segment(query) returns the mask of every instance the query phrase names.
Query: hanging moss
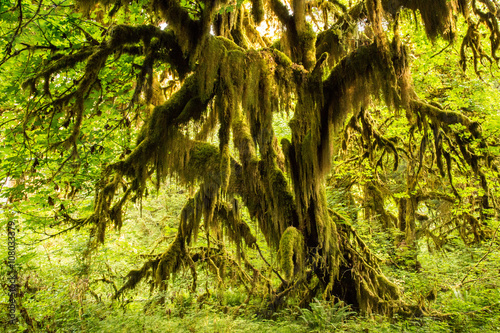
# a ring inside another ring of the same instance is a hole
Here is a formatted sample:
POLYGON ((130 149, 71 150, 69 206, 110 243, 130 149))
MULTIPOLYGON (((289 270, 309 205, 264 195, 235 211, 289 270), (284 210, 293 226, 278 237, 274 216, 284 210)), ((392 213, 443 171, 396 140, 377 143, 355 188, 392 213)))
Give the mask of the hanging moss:
POLYGON ((385 209, 384 198, 380 190, 372 180, 366 184, 365 189, 365 199, 367 206, 365 209, 373 211, 376 215, 380 222, 383 228, 390 229, 396 226, 397 222, 397 218, 385 209))
POLYGON ((225 203, 221 203, 217 205, 215 214, 217 219, 221 222, 229 239, 237 245, 237 256, 239 257, 242 253, 241 247, 244 241, 247 246, 251 248, 255 246, 257 241, 250 228, 240 217, 238 207, 238 201, 234 200, 232 204, 225 203))
MULTIPOLYGON (((326 297, 341 296, 339 284, 344 283, 359 289, 360 295, 371 294, 367 300, 355 300, 370 312, 378 304, 397 298, 396 292, 389 292, 386 299, 378 294, 390 289, 386 280, 378 278, 381 273, 367 250, 345 230, 339 230, 328 211, 324 181, 331 157, 330 133, 346 114, 370 102, 372 96, 382 96, 390 106, 398 103, 399 84, 394 77, 394 65, 388 62, 390 50, 375 43, 346 56, 334 68, 325 82, 322 77, 328 57, 323 53, 316 62, 315 46, 316 35, 308 25, 296 36, 303 53, 288 56, 276 50, 247 51, 226 38, 210 37, 204 40, 192 75, 186 78, 181 88, 165 103, 155 108, 138 137, 136 149, 123 161, 111 166, 116 174, 134 179, 133 189, 140 193, 154 169, 159 180, 170 175, 178 176, 182 182, 199 186, 199 190, 186 204, 181 213, 177 237, 168 249, 143 270, 152 273, 155 285, 165 289, 167 279, 187 264, 193 273, 193 284, 196 278, 195 260, 189 255, 188 247, 197 236, 202 222, 206 232, 222 239, 222 234, 236 244, 238 256, 243 254, 242 245, 257 246, 249 227, 240 219, 237 201, 227 202, 228 198, 238 195, 270 245, 280 253, 280 263, 288 280, 303 279, 307 268, 317 277, 319 286, 316 290, 326 297), (219 147, 188 138, 179 127, 192 120, 208 121, 207 132, 218 126, 219 147), (282 149, 277 143, 272 123, 273 113, 294 107, 294 116, 290 122, 292 141, 283 141, 282 149), (340 272, 350 272, 349 282, 343 281, 340 272), (230 147, 231 137, 238 157, 232 157, 230 147), (287 160, 288 176, 282 171, 283 157, 287 160), (300 58, 303 66, 295 63, 300 58)), ((212 261, 218 279, 224 280, 224 270, 212 261)), ((131 274, 132 286, 144 272, 131 274)), ((401 61, 397 69, 404 73, 405 62, 401 61)))
POLYGON ((221 164, 220 168, 221 172, 221 188, 223 193, 226 193, 228 188, 231 174, 231 158, 228 145, 226 145, 223 150, 220 162, 221 164))
POLYGON ((298 278, 304 273, 304 238, 301 232, 293 227, 288 227, 282 235, 279 244, 279 259, 280 265, 287 279, 298 278))
POLYGON ((337 63, 346 55, 348 47, 345 42, 342 38, 343 33, 332 28, 328 30, 323 31, 318 34, 316 42, 316 54, 318 58, 322 53, 327 52, 329 55, 329 65, 333 67, 337 63))
POLYGON ((262 0, 252 0, 252 16, 254 21, 257 25, 261 23, 263 21, 264 17, 264 5, 262 0))
MULTIPOLYGON (((235 147, 238 149, 242 163, 242 170, 234 175, 242 182, 242 186, 238 190, 252 217, 257 219, 267 241, 273 248, 278 248, 281 235, 288 226, 293 225, 297 225, 297 217, 294 208, 293 198, 289 191, 289 186, 283 174, 276 164, 276 155, 270 154, 267 161, 265 160, 258 161, 256 157, 255 144, 247 124, 241 117, 241 115, 237 115, 233 124, 234 137, 235 147)), ((272 146, 272 142, 267 143, 272 146)))
MULTIPOLYGON (((154 286, 165 288, 169 279, 184 267, 190 267, 195 290, 198 262, 205 262, 220 284, 237 275, 251 294, 262 274, 246 260, 244 246, 259 249, 249 226, 240 218, 239 205, 244 204, 270 247, 278 252, 286 280, 270 266, 282 283, 275 291, 269 279, 264 287, 276 306, 288 293, 306 294, 305 301, 317 296, 342 298, 366 313, 376 312, 390 314, 402 305, 398 288, 384 277, 379 266, 380 262, 368 249, 342 214, 328 210, 325 181, 335 149, 333 135, 349 114, 356 114, 349 123, 351 129, 360 131, 371 162, 383 166, 382 158, 391 152, 398 168, 398 152, 394 143, 380 134, 366 110, 374 99, 380 99, 391 109, 404 108, 417 129, 424 128, 424 136, 420 144, 418 174, 430 149, 426 120, 434 126, 434 149, 439 169, 445 174, 445 164, 453 188, 451 168, 454 153, 473 169, 486 193, 481 199, 482 208, 489 208, 487 178, 481 167, 489 158, 474 152, 469 142, 446 126, 450 124, 463 124, 474 138, 482 140, 479 126, 457 112, 447 112, 419 101, 412 89, 406 48, 402 44, 397 15, 392 18, 385 15, 381 0, 367 0, 348 8, 336 1, 319 4, 325 26, 331 22, 331 13, 339 6, 342 16, 328 31, 317 34, 305 17, 309 12, 311 21, 315 20, 314 2, 299 1, 291 3, 293 15, 281 0, 252 0, 252 7, 242 6, 230 13, 219 11, 222 1, 207 1, 191 12, 177 0, 156 0, 151 2, 152 10, 169 24, 165 32, 157 27, 117 25, 110 29, 103 42, 59 58, 25 83, 35 91, 40 80, 44 80, 44 93, 50 97, 50 76, 86 60, 85 73, 77 90, 59 101, 59 105, 70 105, 75 125, 71 136, 64 144, 69 147, 75 146, 84 112, 83 102, 98 79, 99 71, 112 53, 118 58, 122 53, 144 56, 135 93, 156 104, 138 136, 136 149, 125 158, 103 170, 102 180, 97 187, 94 213, 81 224, 94 224, 92 236, 102 243, 109 225, 122 226, 122 206, 128 199, 141 197, 152 178, 159 188, 165 178, 173 176, 183 184, 199 188, 182 209, 176 237, 166 250, 130 273, 124 286, 117 294, 134 287, 144 278, 152 277, 154 286), (181 77, 182 87, 166 100, 154 98, 154 68, 158 63, 166 64, 181 77), (282 38, 273 46, 256 32, 254 23, 263 20, 265 6, 269 6, 282 25, 282 38), (291 139, 283 139, 280 148, 273 127, 273 113, 284 111, 294 115, 290 121, 291 139), (191 255, 190 248, 201 228, 222 243, 216 250, 210 245, 191 255), (224 248, 226 240, 236 244, 238 261, 231 259, 224 248), (203 129, 194 140, 185 132, 193 121, 203 129), (358 24, 367 17, 365 36, 355 34, 358 24), (218 145, 208 144, 205 139, 217 130, 218 145), (394 40, 388 42, 386 24, 394 26, 394 40), (379 160, 374 156, 377 149, 383 153, 379 160), (458 143, 460 147, 451 152, 452 143, 458 143), (254 279, 249 277, 245 270, 254 271, 254 279)), ((400 2, 384 1, 395 15, 402 5, 420 12, 428 35, 433 39, 440 36, 453 40, 456 11, 468 14, 469 0, 410 0, 400 2)), ((480 25, 469 20, 469 33, 460 50, 464 61, 470 48, 475 59, 496 59, 499 35, 493 8, 487 4, 473 10, 490 31, 492 54, 489 58, 478 48, 480 25)), ((399 201, 400 229, 415 237, 415 216, 418 200, 414 197, 399 201)), ((383 209, 383 195, 380 184, 368 181, 365 191, 371 196, 372 209, 386 220, 391 218, 383 209)), ((475 239, 484 236, 478 228, 482 221, 472 215, 462 217, 461 231, 472 229, 475 239)), ((412 194, 419 179, 408 177, 407 192, 412 194)), ((95 0, 79 0, 87 8, 97 5, 95 0)), ((117 9, 125 1, 114 1, 117 9)))
POLYGON ((405 7, 414 10, 419 10, 422 19, 424 23, 425 29, 427 34, 431 40, 435 39, 439 35, 448 40, 453 40, 456 35, 456 28, 455 15, 460 7, 463 13, 468 7, 462 0, 460 3, 455 0, 450 1, 444 0, 439 0, 435 1, 431 0, 410 0, 405 3, 405 7))
MULTIPOLYGON (((180 2, 173 0, 160 1, 156 0, 152 4, 153 8, 159 10, 159 11, 169 24, 169 28, 173 30, 179 41, 179 43, 183 51, 186 55, 194 51, 198 45, 199 42, 205 34, 209 33, 209 29, 207 32, 207 25, 212 22, 203 22, 199 20, 193 20, 190 16, 189 12, 181 6, 180 2)), ((207 10, 207 15, 211 17, 210 6, 207 10)))
POLYGON ((139 282, 150 275, 150 271, 153 267, 157 265, 159 260, 158 259, 154 260, 150 260, 145 263, 140 269, 136 270, 132 270, 127 274, 126 279, 127 277, 127 282, 117 291, 113 297, 115 299, 122 295, 124 291, 134 289, 139 282))
POLYGON ((182 245, 183 241, 181 237, 178 236, 163 255, 159 259, 158 264, 154 272, 154 276, 155 284, 161 288, 159 289, 166 289, 166 281, 170 278, 171 274, 175 273, 181 267, 183 255, 182 250, 182 245))

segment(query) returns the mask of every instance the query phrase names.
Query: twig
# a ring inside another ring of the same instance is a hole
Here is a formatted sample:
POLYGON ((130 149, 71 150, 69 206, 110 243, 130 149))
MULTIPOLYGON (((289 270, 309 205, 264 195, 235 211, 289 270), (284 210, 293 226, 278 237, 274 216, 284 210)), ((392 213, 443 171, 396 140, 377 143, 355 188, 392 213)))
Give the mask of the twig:
POLYGON ((283 284, 287 283, 281 276, 273 267, 274 266, 270 265, 263 255, 261 251, 259 246, 256 243, 255 246, 257 249, 259 253, 259 254, 263 260, 272 270, 277 276, 281 281, 283 284))
POLYGON ((430 59, 431 59, 437 56, 447 49, 448 47, 452 45, 452 42, 451 42, 441 50, 430 57, 430 59))
POLYGON ((484 280, 489 279, 500 277, 500 274, 497 275, 488 277, 479 278, 466 281, 461 284, 461 286, 462 286, 469 283, 480 281, 484 280))

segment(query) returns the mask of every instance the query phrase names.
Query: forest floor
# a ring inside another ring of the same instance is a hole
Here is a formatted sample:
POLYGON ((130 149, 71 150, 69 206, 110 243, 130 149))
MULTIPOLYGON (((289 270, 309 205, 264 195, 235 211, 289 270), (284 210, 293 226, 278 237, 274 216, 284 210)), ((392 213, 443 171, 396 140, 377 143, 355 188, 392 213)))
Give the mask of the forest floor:
MULTIPOLYGON (((464 246, 461 241, 451 242, 442 250, 431 253, 424 250, 419 255, 419 268, 413 271, 404 266, 405 262, 392 260, 385 267, 386 273, 402 288, 405 301, 422 305, 428 312, 423 317, 377 316, 362 316, 351 311, 349 307, 328 304, 322 301, 315 301, 309 310, 301 309, 293 305, 272 315, 268 320, 259 314, 260 301, 252 300, 245 305, 245 292, 229 288, 212 294, 209 299, 200 299, 184 291, 183 276, 174 282, 163 302, 157 302, 158 296, 149 299, 145 293, 132 295, 124 302, 105 300, 99 301, 77 291, 82 289, 75 283, 66 284, 68 289, 63 289, 69 278, 61 275, 61 280, 52 282, 52 287, 41 288, 31 297, 23 297, 23 306, 34 323, 32 330, 22 316, 18 327, 5 325, 5 311, 0 316, 0 331, 11 332, 33 331, 40 332, 251 332, 476 332, 500 332, 500 255, 498 246, 490 242, 479 246, 464 246)), ((31 282, 25 280, 25 286, 41 284, 41 277, 32 275, 31 282)), ((372 246, 383 244, 379 239, 372 239, 372 246)))
MULTIPOLYGON (((299 309, 293 299, 289 300, 288 307, 272 314, 263 315, 266 301, 255 295, 246 302, 248 292, 236 281, 227 280, 222 288, 214 282, 213 275, 205 268, 198 269, 198 285, 196 293, 190 293, 192 278, 189 269, 169 281, 168 289, 164 292, 150 292, 149 285, 142 281, 135 290, 126 293, 118 300, 112 300, 112 296, 123 283, 129 270, 140 267, 149 253, 162 251, 162 247, 166 248, 176 231, 177 213, 183 201, 170 199, 168 209, 155 208, 129 218, 135 222, 126 224, 120 233, 111 232, 104 246, 89 258, 84 255, 89 236, 82 232, 68 233, 31 246, 26 242, 33 236, 27 235, 19 238, 18 256, 21 303, 17 310, 18 326, 7 325, 8 299, 4 270, 0 268, 0 332, 245 332, 479 332, 483 333, 500 332, 500 241, 494 231, 489 238, 476 245, 467 245, 457 236, 450 235, 442 248, 436 249, 432 242, 422 237, 418 247, 418 262, 413 261, 414 256, 397 249, 387 232, 369 227, 366 222, 354 226, 368 246, 385 263, 382 267, 387 277, 401 288, 404 303, 421 306, 425 311, 425 315, 417 317, 362 315, 341 304, 315 300, 308 309, 299 309), (155 216, 160 212, 166 216, 155 216), (164 239, 160 245, 157 239, 164 239)), ((273 263, 275 256, 265 245, 262 235, 257 234, 265 256, 273 263)), ((257 265, 262 264, 264 274, 266 269, 260 257, 248 257, 257 265)))

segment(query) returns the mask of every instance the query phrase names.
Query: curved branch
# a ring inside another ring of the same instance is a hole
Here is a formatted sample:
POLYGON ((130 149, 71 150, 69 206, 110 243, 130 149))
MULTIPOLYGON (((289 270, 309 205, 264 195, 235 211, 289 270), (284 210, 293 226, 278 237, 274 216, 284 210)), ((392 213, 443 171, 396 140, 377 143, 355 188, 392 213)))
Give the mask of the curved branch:
POLYGON ((284 25, 288 27, 292 19, 292 17, 289 12, 286 6, 279 0, 271 0, 270 3, 271 10, 273 11, 278 18, 280 22, 284 25))
POLYGON ((448 125, 460 124, 466 127, 471 133, 475 138, 481 138, 481 133, 479 127, 479 123, 470 120, 469 118, 462 114, 457 112, 443 110, 437 107, 427 103, 417 98, 411 99, 410 106, 414 111, 419 112, 423 115, 427 115, 430 119, 435 120, 448 125))

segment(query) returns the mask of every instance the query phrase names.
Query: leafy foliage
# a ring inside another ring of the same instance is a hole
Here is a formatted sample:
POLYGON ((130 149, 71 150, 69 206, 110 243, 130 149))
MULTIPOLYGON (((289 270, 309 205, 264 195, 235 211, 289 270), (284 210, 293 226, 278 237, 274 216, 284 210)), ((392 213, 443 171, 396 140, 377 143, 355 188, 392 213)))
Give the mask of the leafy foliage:
POLYGON ((281 323, 284 330, 361 330, 372 324, 387 330, 415 329, 458 330, 470 327, 493 330, 498 326, 497 275, 499 170, 497 93, 498 5, 493 1, 333 1, 273 0, 235 1, 120 0, 28 1, 1 2, 0 117, 0 191, 3 227, 13 215, 20 226, 18 244, 21 292, 18 302, 20 330, 133 331, 181 330, 181 319, 188 323, 182 329, 214 331, 223 330, 275 330, 281 323), (349 317, 351 308, 366 316, 378 314, 399 317, 395 324, 384 319, 368 325, 349 317), (451 258, 441 265, 441 256, 451 258))

